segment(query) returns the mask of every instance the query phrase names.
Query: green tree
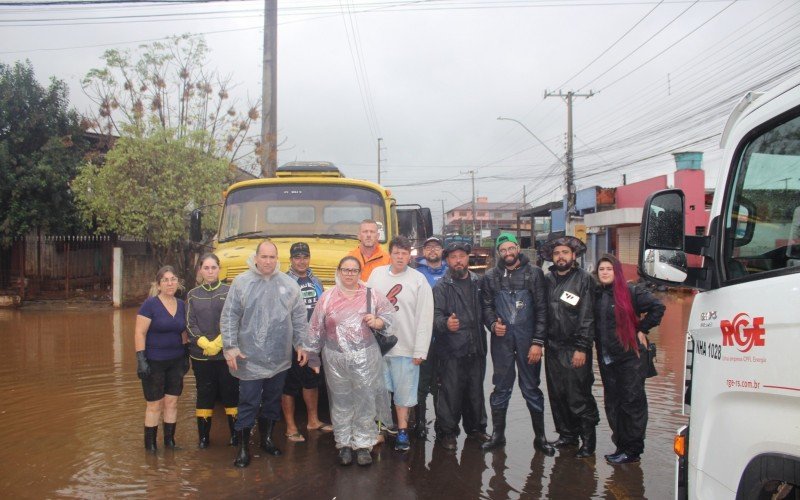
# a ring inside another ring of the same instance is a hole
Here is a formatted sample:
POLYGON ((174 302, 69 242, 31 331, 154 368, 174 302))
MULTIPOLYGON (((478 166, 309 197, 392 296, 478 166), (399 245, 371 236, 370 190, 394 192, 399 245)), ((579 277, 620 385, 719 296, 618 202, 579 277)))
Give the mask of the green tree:
MULTIPOLYGON (((216 159, 195 145, 203 139, 185 135, 181 137, 173 129, 157 129, 148 137, 125 136, 119 138, 101 166, 91 162, 84 164, 72 185, 79 208, 87 219, 93 219, 100 231, 146 239, 154 248, 157 260, 162 264, 170 264, 186 270, 191 246, 188 242, 190 211, 195 207, 220 203, 221 193, 229 182, 229 168, 226 160, 216 159)), ((217 220, 215 206, 205 211, 204 222, 210 231, 217 220)))
POLYGON ((12 66, 0 63, 0 234, 5 242, 14 237, 24 235, 36 228, 55 234, 73 232, 83 228, 73 202, 69 181, 74 177, 88 147, 77 113, 68 108, 68 89, 65 82, 52 78, 46 88, 37 81, 30 61, 16 63, 12 66))
POLYGON ((109 135, 127 134, 142 137, 167 129, 174 130, 175 136, 184 139, 207 154, 226 159, 231 166, 252 174, 260 172, 254 152, 260 146, 254 125, 259 119, 258 103, 248 106, 245 112, 238 110, 236 101, 228 95, 231 90, 230 77, 223 77, 207 66, 209 50, 203 38, 198 36, 184 35, 171 38, 168 42, 157 42, 140 46, 136 52, 112 49, 103 54, 104 68, 90 69, 82 83, 84 92, 97 106, 87 125, 93 129, 109 135))

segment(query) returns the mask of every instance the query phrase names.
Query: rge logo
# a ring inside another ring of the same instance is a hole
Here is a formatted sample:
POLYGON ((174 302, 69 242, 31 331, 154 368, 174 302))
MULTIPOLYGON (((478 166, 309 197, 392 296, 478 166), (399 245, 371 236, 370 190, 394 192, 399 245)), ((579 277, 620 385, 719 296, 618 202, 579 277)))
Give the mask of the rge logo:
POLYGON ((723 339, 722 346, 736 346, 740 352, 748 352, 753 346, 764 346, 766 330, 763 328, 764 318, 760 317, 752 318, 752 326, 750 316, 745 313, 739 313, 734 317, 733 321, 723 320, 720 323, 723 339))

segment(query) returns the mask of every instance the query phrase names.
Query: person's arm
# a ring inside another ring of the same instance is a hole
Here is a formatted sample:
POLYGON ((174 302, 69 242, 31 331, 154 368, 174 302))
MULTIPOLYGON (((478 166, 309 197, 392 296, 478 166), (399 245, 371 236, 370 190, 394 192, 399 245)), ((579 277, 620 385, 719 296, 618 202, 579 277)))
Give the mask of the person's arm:
POLYGON ((239 350, 238 335, 243 309, 241 294, 235 280, 229 291, 221 314, 220 325, 223 341, 223 353, 230 369, 234 371, 238 370, 237 359, 246 357, 239 350))
POLYGON ((187 295, 186 305, 187 313, 187 323, 188 341, 192 344, 204 350, 208 347, 208 339, 203 334, 199 327, 196 311, 197 303, 198 300, 192 290, 187 295))
POLYGON ((580 299, 578 305, 578 315, 577 330, 574 334, 574 343, 576 350, 588 353, 592 348, 594 333, 594 298, 595 292, 594 279, 588 275, 581 276, 580 291, 580 299))
POLYGON ((533 298, 534 316, 534 329, 531 342, 534 345, 543 346, 546 340, 547 330, 548 308, 548 303, 547 288, 543 271, 537 267, 533 267, 533 277, 531 285, 531 293, 533 298))
POLYGON ((429 351, 432 333, 434 301, 431 288, 424 277, 421 273, 418 285, 417 302, 415 310, 415 318, 417 329, 415 337, 415 342, 413 358, 418 361, 417 364, 426 359, 429 351))
POLYGON ((143 379, 150 375, 150 368, 147 360, 145 351, 146 347, 146 338, 147 332, 151 323, 151 318, 142 314, 149 314, 149 308, 144 304, 137 315, 134 332, 135 349, 137 361, 137 374, 140 379, 143 379))
POLYGON ((448 310, 448 304, 445 287, 440 280, 433 288, 432 292, 434 305, 433 312, 433 331, 445 333, 448 332, 447 321, 452 312, 448 310))
POLYGON ((632 300, 636 310, 635 311, 637 315, 644 315, 639 322, 638 334, 639 333, 644 335, 639 335, 639 339, 642 344, 646 346, 648 342, 646 336, 651 330, 659 325, 663 317, 665 310, 663 302, 656 297, 650 292, 642 287, 632 286, 631 289, 632 300))
POLYGON ((495 292, 492 288, 491 270, 484 275, 481 290, 481 299, 482 319, 485 326, 491 333, 495 333, 494 328, 493 327, 498 318, 495 308, 494 295, 495 292))

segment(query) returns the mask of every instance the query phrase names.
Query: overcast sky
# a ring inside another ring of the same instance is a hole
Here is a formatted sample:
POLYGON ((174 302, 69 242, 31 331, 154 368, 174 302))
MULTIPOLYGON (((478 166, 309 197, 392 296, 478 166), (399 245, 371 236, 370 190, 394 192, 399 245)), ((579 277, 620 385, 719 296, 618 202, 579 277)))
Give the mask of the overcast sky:
MULTIPOLYGON (((432 207, 436 221, 444 199, 445 210, 472 199, 469 170, 475 171, 477 194, 495 202, 521 202, 525 191, 528 203, 541 204, 563 197, 563 166, 551 152, 564 157, 567 109, 562 98, 543 98, 544 90, 595 93, 591 98, 576 98, 574 109, 576 187, 620 185, 624 173, 631 182, 675 170, 671 151, 702 150, 712 186, 720 157, 717 145, 725 118, 745 90, 768 88, 800 68, 800 3, 796 0, 432 0, 428 1, 380 0, 279 0, 278 55, 278 94, 279 164, 293 160, 327 160, 335 162, 348 176, 376 180, 377 138, 384 138, 382 184, 392 187, 400 203, 418 203, 432 207), (521 120, 546 147, 514 122, 496 120, 500 116, 521 120)), ((79 84, 90 68, 100 66, 102 52, 108 48, 134 48, 140 43, 183 33, 205 33, 213 63, 223 73, 232 73, 241 101, 261 95, 262 1, 236 1, 199 4, 140 4, 0 7, 0 62, 30 59, 40 80, 53 76, 67 81, 75 108, 84 112, 89 104, 79 84)))

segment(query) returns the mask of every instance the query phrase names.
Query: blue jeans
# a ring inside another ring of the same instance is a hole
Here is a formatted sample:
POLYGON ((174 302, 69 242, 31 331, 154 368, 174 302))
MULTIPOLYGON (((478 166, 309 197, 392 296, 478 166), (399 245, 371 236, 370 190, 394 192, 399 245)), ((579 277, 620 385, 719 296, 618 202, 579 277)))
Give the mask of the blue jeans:
POLYGON ((235 425, 236 430, 254 427, 256 416, 276 421, 280 419, 281 413, 281 397, 288 369, 270 378, 253 380, 239 380, 239 389, 238 418, 235 425))

